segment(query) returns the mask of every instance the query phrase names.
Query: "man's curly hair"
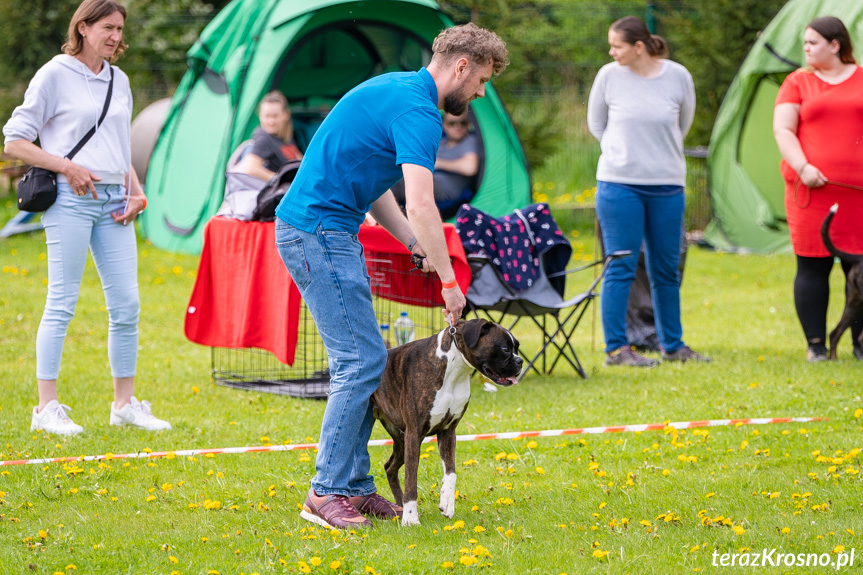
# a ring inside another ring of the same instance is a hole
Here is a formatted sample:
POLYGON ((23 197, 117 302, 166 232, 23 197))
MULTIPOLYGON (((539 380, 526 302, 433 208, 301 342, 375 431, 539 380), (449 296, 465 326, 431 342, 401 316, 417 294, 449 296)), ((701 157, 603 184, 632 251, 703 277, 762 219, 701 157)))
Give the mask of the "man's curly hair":
POLYGON ((494 74, 498 75, 503 72, 509 63, 508 54, 505 42, 494 32, 479 27, 472 23, 446 28, 438 34, 432 45, 433 59, 439 59, 446 64, 456 58, 466 56, 474 63, 483 64, 493 63, 494 74))

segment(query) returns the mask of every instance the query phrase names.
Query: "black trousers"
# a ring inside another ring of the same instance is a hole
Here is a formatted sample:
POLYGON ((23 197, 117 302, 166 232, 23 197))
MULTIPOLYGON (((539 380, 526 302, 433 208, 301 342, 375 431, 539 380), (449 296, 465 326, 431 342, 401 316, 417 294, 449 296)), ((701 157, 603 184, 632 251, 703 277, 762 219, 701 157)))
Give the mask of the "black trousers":
MULTIPOLYGON (((829 276, 834 264, 834 257, 811 257, 797 256, 797 271, 794 282, 794 298, 797 314, 807 341, 809 345, 817 344, 824 345, 826 341, 826 319, 830 293, 829 276)), ((852 341, 856 348, 859 344, 859 336, 863 328, 863 320, 858 319, 851 326, 852 341)), ((843 261, 841 265, 846 276, 852 264, 843 261)))

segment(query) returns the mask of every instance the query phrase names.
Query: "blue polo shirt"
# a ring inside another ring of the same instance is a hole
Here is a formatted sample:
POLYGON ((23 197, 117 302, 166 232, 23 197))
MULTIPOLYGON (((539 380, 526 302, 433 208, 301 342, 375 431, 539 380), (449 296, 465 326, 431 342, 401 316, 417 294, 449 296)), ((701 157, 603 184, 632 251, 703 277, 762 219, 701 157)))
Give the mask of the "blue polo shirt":
POLYGON ((326 117, 309 144, 296 177, 289 190, 276 209, 276 215, 285 222, 308 233, 314 233, 319 225, 328 230, 345 231, 356 234, 371 204, 403 177, 401 163, 411 163, 433 170, 442 130, 442 120, 437 108, 437 88, 429 72, 424 68, 417 72, 402 72, 380 75, 361 84, 346 94, 326 117))

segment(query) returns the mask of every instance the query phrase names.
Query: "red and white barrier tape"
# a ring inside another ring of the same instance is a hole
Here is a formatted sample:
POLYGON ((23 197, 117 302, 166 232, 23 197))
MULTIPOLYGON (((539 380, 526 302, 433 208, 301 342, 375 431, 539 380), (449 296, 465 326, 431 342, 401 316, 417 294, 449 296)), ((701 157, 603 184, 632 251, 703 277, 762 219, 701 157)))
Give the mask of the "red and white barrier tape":
MULTIPOLYGON (((828 420, 830 418, 814 417, 795 417, 793 418, 762 418, 711 420, 628 425, 551 430, 464 435, 457 435, 457 441, 472 441, 502 439, 509 440, 532 437, 551 437, 555 436, 652 431, 659 431, 669 428, 679 429, 730 426, 778 424, 783 423, 803 423, 828 420)), ((186 450, 93 455, 52 458, 0 461, 0 466, 127 459, 169 457, 188 457, 200 455, 304 450, 317 448, 317 443, 303 444, 272 445, 226 448, 194 449, 186 450)), ((368 446, 384 446, 393 444, 392 439, 370 440, 368 446)), ((426 437, 422 443, 436 442, 436 437, 426 437)))

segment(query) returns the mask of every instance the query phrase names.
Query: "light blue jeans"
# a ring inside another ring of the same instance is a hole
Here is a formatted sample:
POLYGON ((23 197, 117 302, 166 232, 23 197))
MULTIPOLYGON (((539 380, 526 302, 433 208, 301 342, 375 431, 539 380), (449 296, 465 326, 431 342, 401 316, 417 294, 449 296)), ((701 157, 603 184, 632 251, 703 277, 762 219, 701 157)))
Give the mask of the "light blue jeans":
POLYGON ((601 226, 605 253, 630 249, 634 255, 612 261, 604 278, 601 296, 601 314, 607 353, 628 344, 625 326, 629 295, 639 257, 642 241, 645 245, 645 261, 650 283, 658 339, 663 350, 670 354, 683 346, 681 321, 678 266, 680 255, 680 246, 685 204, 685 197, 682 186, 679 193, 659 195, 635 192, 630 188, 600 181, 597 186, 596 210, 601 226))
POLYGON ((96 184, 98 200, 89 193, 85 196, 75 196, 69 184, 59 183, 57 201, 44 213, 41 220, 45 229, 48 267, 48 293, 44 312, 38 329, 36 346, 37 378, 51 381, 58 378, 67 327, 75 312, 89 247, 102 284, 109 320, 108 343, 108 356, 113 378, 135 377, 138 347, 139 295, 137 277, 137 250, 134 226, 118 224, 111 217, 110 213, 123 208, 125 200, 125 186, 96 184))
POLYGON ((379 385, 386 363, 387 355, 373 306, 370 281, 361 244, 356 236, 345 232, 319 229, 313 234, 299 230, 277 218, 275 232, 276 244, 280 255, 314 319, 328 354, 330 373, 330 391, 323 418, 316 464, 316 475, 310 483, 318 495, 364 496, 375 492, 374 478, 370 475, 370 461, 367 444, 374 424, 370 398, 379 385))

